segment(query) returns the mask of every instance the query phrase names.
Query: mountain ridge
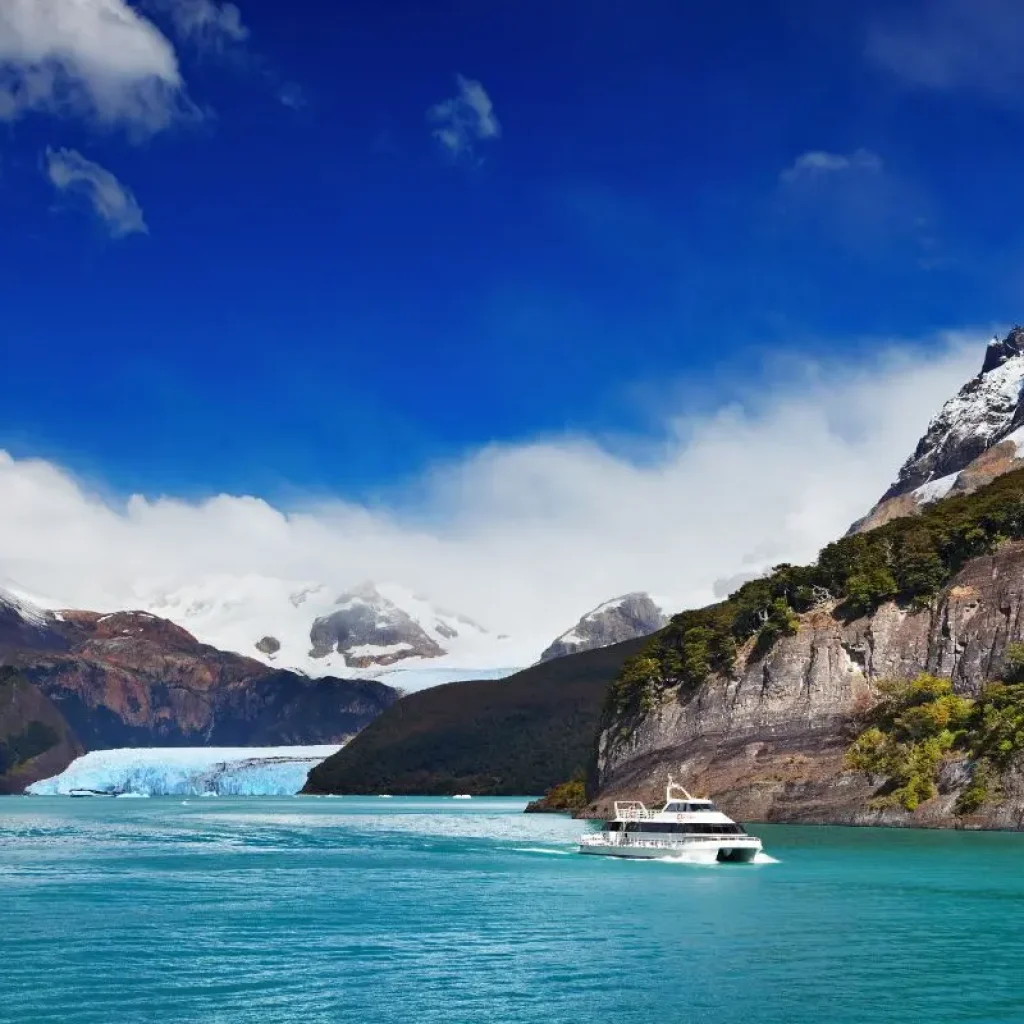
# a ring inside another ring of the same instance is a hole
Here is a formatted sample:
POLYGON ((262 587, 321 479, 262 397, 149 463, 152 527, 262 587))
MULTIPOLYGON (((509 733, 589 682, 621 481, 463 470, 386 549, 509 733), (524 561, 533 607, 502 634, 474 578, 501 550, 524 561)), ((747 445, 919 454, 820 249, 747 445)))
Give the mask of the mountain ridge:
POLYGON ((225 746, 339 743, 351 737, 399 697, 397 691, 378 681, 327 677, 313 679, 201 643, 182 627, 144 611, 101 613, 82 611, 46 612, 5 595, 3 607, 25 611, 27 626, 14 627, 8 617, 6 635, 21 645, 5 644, 1 659, 10 697, 0 709, 0 750, 8 749, 0 782, 9 789, 61 771, 75 755, 89 749, 141 746, 221 745, 225 746), (35 739, 26 755, 26 731, 35 739))

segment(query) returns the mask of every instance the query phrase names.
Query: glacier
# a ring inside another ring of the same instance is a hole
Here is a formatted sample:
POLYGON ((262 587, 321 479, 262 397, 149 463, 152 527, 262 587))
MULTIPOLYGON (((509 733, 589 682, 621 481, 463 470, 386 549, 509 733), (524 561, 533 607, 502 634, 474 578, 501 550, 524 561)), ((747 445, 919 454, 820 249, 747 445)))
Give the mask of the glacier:
POLYGON ((26 791, 30 796, 67 795, 73 790, 81 789, 107 793, 128 793, 147 796, 288 796, 300 792, 311 768, 339 750, 341 744, 296 746, 217 748, 128 748, 91 751, 78 758, 59 775, 31 784, 26 791))

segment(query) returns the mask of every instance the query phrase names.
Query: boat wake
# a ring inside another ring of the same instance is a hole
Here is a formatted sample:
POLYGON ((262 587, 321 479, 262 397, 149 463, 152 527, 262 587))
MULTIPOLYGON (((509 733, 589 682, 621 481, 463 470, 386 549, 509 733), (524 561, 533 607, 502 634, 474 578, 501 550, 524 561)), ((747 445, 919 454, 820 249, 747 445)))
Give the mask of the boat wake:
POLYGON ((757 864, 780 864, 779 860, 767 854, 762 851, 757 853, 753 859, 752 863, 757 864))

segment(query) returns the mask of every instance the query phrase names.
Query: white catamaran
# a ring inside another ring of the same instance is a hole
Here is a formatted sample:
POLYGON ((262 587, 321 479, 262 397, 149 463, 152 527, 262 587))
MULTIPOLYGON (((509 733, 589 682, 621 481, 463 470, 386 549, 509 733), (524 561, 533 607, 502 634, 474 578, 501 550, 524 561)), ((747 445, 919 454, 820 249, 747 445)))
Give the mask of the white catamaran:
POLYGON ((719 810, 711 800, 695 798, 670 777, 666 786, 665 803, 660 811, 649 809, 640 801, 615 801, 615 819, 607 821, 602 831, 581 836, 578 851, 585 854, 647 859, 681 857, 691 860, 713 862, 751 862, 762 849, 761 839, 746 833, 744 829, 719 810))

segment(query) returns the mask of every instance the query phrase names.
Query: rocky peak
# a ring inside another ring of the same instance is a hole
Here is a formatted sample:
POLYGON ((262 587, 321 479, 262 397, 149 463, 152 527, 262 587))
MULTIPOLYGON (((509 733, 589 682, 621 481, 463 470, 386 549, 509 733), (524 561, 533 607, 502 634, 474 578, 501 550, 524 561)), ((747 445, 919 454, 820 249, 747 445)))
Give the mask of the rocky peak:
POLYGON ((0 589, 0 651, 6 648, 23 647, 40 650, 61 650, 68 646, 59 616, 51 612, 45 611, 32 603, 6 590, 0 589))
POLYGON ((1002 340, 995 338, 987 347, 981 371, 948 400, 931 422, 911 457, 904 463, 897 478, 868 515, 851 527, 851 532, 864 532, 897 517, 913 514, 922 506, 956 493, 970 493, 1008 470, 1019 467, 1019 451, 1024 445, 1024 328, 1016 327, 1002 340))
POLYGON ((1007 360, 1024 354, 1024 327, 1016 325, 1004 339, 1000 340, 997 336, 993 337, 987 348, 981 372, 983 375, 1003 365, 1007 360))
POLYGON ((143 611, 121 611, 105 614, 87 611, 65 610, 60 613, 62 621, 75 628, 88 641, 94 643, 110 643, 141 642, 154 645, 165 651, 184 651, 193 652, 202 646, 188 631, 168 620, 143 611))
MULTIPOLYGON (((310 632, 311 657, 324 658, 334 652, 341 654, 347 666, 360 668, 389 665, 411 658, 437 658, 447 653, 437 637, 447 635, 447 630, 430 629, 381 593, 374 583, 365 583, 338 596, 335 611, 315 619, 310 632)), ((443 622, 428 624, 432 626, 447 625, 443 622)))
POLYGON ((568 655, 607 646, 653 633, 667 624, 667 617, 647 593, 633 592, 603 603, 584 615, 575 626, 558 637, 540 656, 541 662, 568 655))

